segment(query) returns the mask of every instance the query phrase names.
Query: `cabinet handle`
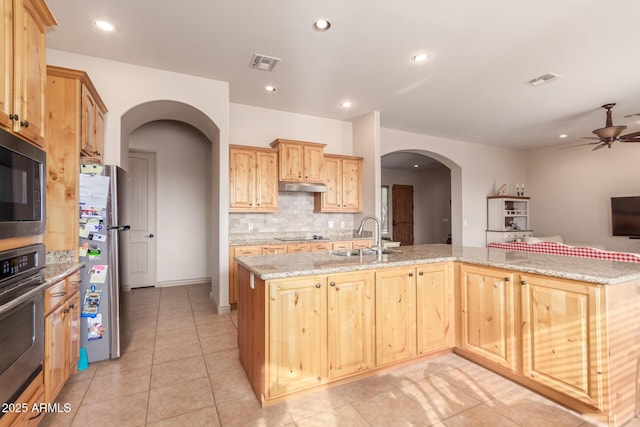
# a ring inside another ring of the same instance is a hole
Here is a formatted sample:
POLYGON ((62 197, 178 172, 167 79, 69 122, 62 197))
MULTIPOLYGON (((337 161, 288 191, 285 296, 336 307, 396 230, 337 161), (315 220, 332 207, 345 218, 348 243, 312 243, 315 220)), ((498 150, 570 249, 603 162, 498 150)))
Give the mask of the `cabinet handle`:
POLYGON ((413 277, 414 274, 411 272, 407 275, 410 277, 413 277))
POLYGON ((424 274, 424 272, 420 271, 418 274, 421 276, 425 275, 424 274))
POLYGON ((520 284, 524 286, 524 285, 528 285, 527 284, 526 280, 521 280, 520 284))
POLYGON ((316 288, 320 288, 321 286, 321 284, 320 283, 316 283, 315 286, 316 288))
POLYGON ((62 297, 66 295, 66 291, 61 291, 63 292, 58 292, 50 294, 51 297, 62 297))
POLYGON ((506 282, 509 282, 510 280, 510 276, 509 278, 508 276, 504 278, 505 283, 506 282))
POLYGON ((9 119, 13 121, 17 121, 19 120, 19 116, 16 114, 10 114, 9 117, 9 119))
POLYGON ((330 286, 334 287, 336 284, 336 283, 332 281, 331 283, 330 281, 330 286))
POLYGON ((20 122, 20 126, 27 128, 29 127, 29 122, 25 120, 26 121, 20 122))

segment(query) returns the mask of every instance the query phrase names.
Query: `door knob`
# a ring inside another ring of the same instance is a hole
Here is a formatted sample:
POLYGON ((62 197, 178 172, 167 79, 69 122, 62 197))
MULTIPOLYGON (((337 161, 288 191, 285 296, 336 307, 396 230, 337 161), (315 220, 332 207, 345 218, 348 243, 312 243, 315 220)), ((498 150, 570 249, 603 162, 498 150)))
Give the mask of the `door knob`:
POLYGON ((154 234, 150 234, 143 237, 149 238, 153 238, 154 236, 154 234))

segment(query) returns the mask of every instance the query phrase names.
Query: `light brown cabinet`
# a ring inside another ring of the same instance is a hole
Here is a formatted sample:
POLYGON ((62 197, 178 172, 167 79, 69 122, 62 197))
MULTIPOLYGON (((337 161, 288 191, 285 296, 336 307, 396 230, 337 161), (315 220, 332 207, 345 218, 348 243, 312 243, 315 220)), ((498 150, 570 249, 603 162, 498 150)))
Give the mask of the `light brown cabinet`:
POLYGON ((380 367, 411 358, 416 354, 416 287, 415 268, 411 267, 396 268, 380 270, 375 272, 375 302, 376 306, 375 317, 376 339, 376 366, 380 367))
MULTIPOLYGON (((79 185, 78 178, 80 157, 90 155, 82 149, 89 144, 94 148, 96 141, 103 141, 104 128, 96 126, 96 110, 102 116, 106 109, 87 74, 83 71, 51 66, 47 66, 46 134, 47 170, 47 200, 46 214, 47 228, 43 239, 48 250, 63 250, 76 251, 78 243, 78 197, 79 185), (89 97, 91 105, 87 111, 87 104, 89 97)), ((101 153, 95 152, 91 161, 101 161, 101 153)))
POLYGON ((438 263, 436 264, 429 264, 417 267, 416 286, 416 298, 417 316, 416 321, 417 343, 417 354, 422 355, 453 348, 455 344, 455 304, 453 267, 452 263, 438 263))
POLYGON ((277 180, 278 152, 271 149, 262 149, 254 147, 238 146, 232 145, 229 150, 230 154, 230 212, 278 212, 278 184, 277 180))
POLYGON ((276 139, 269 145, 279 150, 279 161, 278 176, 280 181, 297 182, 310 182, 319 183, 323 182, 323 151, 326 144, 280 139, 276 139))
POLYGON ((82 156, 92 159, 98 163, 102 163, 104 155, 104 117, 107 111, 104 104, 90 81, 85 81, 82 86, 81 95, 81 144, 80 148, 82 156))
POLYGON ((0 126, 39 146, 44 147, 45 133, 46 33, 47 28, 57 24, 46 4, 41 0, 0 0, 0 8, 3 14, 0 30, 2 37, 0 44, 0 72, 2 79, 0 86, 0 126))
POLYGON ((32 410, 44 402, 44 396, 43 373, 40 372, 22 394, 18 397, 14 403, 15 407, 26 408, 24 412, 9 411, 5 412, 2 418, 0 418, 0 427, 33 427, 37 426, 44 416, 44 411, 32 410))
POLYGON ((272 281, 269 285, 269 317, 268 390, 271 398, 313 387, 325 381, 327 368, 326 345, 327 321, 327 305, 326 277, 306 277, 293 280, 272 281))
POLYGON ((532 380, 558 392, 599 408, 603 407, 603 383, 604 361, 600 349, 604 343, 602 337, 602 331, 598 321, 604 314, 603 307, 603 294, 600 286, 584 284, 558 279, 522 274, 519 279, 522 290, 522 345, 523 375, 532 380))
POLYGON ((375 365, 374 358, 375 354, 374 305, 374 280, 372 272, 360 272, 330 275, 327 277, 328 285, 327 319, 328 323, 327 338, 328 364, 328 379, 333 380, 361 373, 372 369, 375 365))
POLYGON ((47 403, 52 403, 60 392, 70 374, 77 372, 77 362, 79 358, 80 338, 80 312, 79 289, 80 277, 78 272, 45 289, 45 349, 43 366, 44 378, 44 398, 47 403))
POLYGON ((245 256, 262 255, 262 246, 238 246, 236 247, 229 247, 229 258, 230 256, 229 265, 229 303, 233 305, 237 304, 237 276, 238 266, 234 259, 235 256, 245 256))
POLYGON ((326 186, 326 191, 323 193, 314 193, 314 212, 362 212, 362 166, 363 158, 359 157, 328 155, 324 155, 323 180, 326 186))
POLYGON ((475 354, 490 362, 515 372, 517 368, 517 349, 519 342, 516 332, 517 318, 517 301, 519 301, 519 289, 514 286, 514 272, 485 267, 480 267, 463 264, 460 268, 460 348, 475 354))

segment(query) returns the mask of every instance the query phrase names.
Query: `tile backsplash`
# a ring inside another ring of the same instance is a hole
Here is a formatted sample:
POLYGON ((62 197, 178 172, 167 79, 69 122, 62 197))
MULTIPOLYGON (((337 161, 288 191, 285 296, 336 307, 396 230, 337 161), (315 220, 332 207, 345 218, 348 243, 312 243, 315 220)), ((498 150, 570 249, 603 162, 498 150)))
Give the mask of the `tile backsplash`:
POLYGON ((354 213, 313 213, 314 199, 313 193, 295 192, 279 192, 279 213, 229 213, 229 232, 231 236, 250 233, 255 235, 257 233, 287 233, 334 234, 354 230, 354 213), (329 221, 333 221, 333 228, 329 226, 329 221))

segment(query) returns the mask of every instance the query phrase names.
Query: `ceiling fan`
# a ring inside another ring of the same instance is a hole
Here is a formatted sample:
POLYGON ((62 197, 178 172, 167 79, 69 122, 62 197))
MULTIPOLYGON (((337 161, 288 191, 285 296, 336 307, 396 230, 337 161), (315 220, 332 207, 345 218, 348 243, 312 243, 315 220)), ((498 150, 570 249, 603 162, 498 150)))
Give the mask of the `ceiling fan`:
POLYGON ((596 141, 578 145, 596 145, 592 151, 594 151, 605 147, 610 148, 613 142, 617 141, 625 143, 630 142, 640 142, 640 132, 635 132, 624 135, 620 135, 628 126, 613 126, 612 121, 612 108, 617 104, 613 103, 609 103, 601 106, 606 110, 606 127, 594 130, 592 133, 598 136, 596 137, 582 137, 585 139, 593 139, 598 141, 596 141))

